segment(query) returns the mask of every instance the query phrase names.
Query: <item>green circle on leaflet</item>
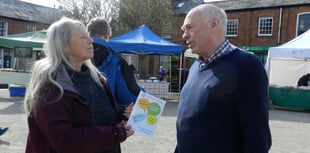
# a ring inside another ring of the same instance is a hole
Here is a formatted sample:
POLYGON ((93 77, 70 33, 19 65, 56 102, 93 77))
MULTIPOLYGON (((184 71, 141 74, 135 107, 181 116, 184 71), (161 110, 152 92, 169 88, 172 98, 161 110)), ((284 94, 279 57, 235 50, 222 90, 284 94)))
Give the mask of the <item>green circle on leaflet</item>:
POLYGON ((154 102, 153 102, 151 103, 150 103, 147 109, 148 109, 148 114, 150 115, 154 115, 154 116, 158 115, 161 111, 161 108, 159 104, 154 102))
POLYGON ((157 119, 156 116, 152 115, 147 115, 146 120, 148 124, 153 125, 157 123, 157 119))

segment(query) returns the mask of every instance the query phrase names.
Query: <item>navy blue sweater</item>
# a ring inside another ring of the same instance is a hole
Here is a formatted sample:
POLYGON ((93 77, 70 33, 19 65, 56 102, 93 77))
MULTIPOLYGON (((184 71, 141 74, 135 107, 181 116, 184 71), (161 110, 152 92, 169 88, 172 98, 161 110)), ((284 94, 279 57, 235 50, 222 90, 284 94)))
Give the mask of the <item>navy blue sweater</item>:
POLYGON ((188 78, 181 92, 178 112, 177 125, 177 144, 176 153, 267 153, 271 145, 271 136, 268 121, 268 79, 262 63, 253 55, 237 49, 228 54, 223 56, 207 65, 206 69, 200 69, 200 62, 196 61, 190 69, 188 78))

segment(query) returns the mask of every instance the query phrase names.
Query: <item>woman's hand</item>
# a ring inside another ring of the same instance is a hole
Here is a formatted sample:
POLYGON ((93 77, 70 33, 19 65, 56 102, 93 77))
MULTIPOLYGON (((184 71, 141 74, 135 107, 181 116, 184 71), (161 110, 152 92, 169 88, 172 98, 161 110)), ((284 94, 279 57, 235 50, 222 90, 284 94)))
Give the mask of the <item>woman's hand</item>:
POLYGON ((127 121, 122 121, 121 123, 124 127, 126 131, 126 134, 127 138, 134 134, 134 132, 130 124, 129 126, 127 123, 127 121))

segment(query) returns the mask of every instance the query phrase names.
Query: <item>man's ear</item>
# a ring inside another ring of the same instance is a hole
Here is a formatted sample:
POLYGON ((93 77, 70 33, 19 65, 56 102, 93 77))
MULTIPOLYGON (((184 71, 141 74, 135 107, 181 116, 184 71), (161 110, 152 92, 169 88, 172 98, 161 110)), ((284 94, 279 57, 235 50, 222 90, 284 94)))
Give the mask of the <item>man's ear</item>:
POLYGON ((211 27, 212 29, 216 29, 216 27, 220 25, 219 19, 217 18, 213 18, 212 21, 211 27))

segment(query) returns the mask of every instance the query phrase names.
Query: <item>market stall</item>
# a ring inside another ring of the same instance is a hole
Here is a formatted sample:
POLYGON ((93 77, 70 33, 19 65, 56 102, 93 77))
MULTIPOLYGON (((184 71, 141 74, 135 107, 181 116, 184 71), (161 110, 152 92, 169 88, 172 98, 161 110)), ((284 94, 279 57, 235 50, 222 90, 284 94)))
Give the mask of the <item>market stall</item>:
POLYGON ((30 70, 32 63, 36 60, 38 55, 41 51, 46 37, 46 31, 39 31, 35 32, 31 32, 9 35, 4 37, 0 37, 1 58, 0 76, 0 84, 7 84, 9 88, 10 94, 12 96, 23 96, 27 85, 30 79, 30 70), (18 64, 23 66, 18 68, 18 64))
MULTIPOLYGON (((183 47, 179 44, 176 44, 162 38, 156 34, 145 25, 142 25, 136 29, 124 34, 110 39, 109 44, 113 50, 117 52, 129 54, 148 55, 181 55, 183 47)), ((149 78, 147 79, 138 80, 139 85, 143 87, 149 93, 158 97, 162 98, 167 96, 169 91, 169 82, 163 81, 159 81, 158 78, 149 78)))
POLYGON ((298 78, 307 73, 310 73, 310 29, 308 31, 288 42, 280 46, 276 47, 271 47, 268 52, 268 56, 266 65, 266 69, 268 73, 270 86, 269 91, 270 97, 275 105, 294 109, 305 110, 310 110, 310 99, 309 101, 310 93, 310 87, 297 87, 298 78))

